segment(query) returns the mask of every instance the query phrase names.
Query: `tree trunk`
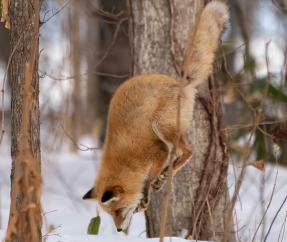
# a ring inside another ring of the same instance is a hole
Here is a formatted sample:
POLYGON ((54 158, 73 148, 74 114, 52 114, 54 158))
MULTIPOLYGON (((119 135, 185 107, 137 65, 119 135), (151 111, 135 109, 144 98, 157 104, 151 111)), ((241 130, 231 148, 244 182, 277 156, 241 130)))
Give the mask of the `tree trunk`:
MULTIPOLYGON (((27 106, 28 109, 27 114, 28 119, 27 122, 29 128, 25 130, 27 137, 25 141, 28 144, 25 146, 29 151, 37 162, 36 166, 38 173, 41 161, 40 142, 40 123, 39 98, 39 87, 38 64, 39 57, 38 52, 38 38, 39 28, 36 28, 37 32, 33 34, 35 20, 36 12, 39 12, 43 0, 38 0, 39 8, 37 8, 36 0, 32 1, 21 1, 11 0, 9 9, 9 13, 11 21, 10 42, 11 51, 15 50, 10 67, 10 76, 12 93, 11 98, 11 151, 12 161, 11 180, 12 186, 11 197, 12 195, 10 213, 9 226, 19 211, 16 228, 17 234, 11 241, 26 241, 27 236, 23 236, 29 226, 27 226, 27 217, 23 216, 24 210, 28 211, 32 209, 27 207, 23 208, 23 195, 26 191, 21 190, 20 179, 23 181, 25 171, 23 170, 29 165, 27 160, 19 160, 20 142, 21 138, 20 133, 23 115, 25 80, 25 68, 27 63, 31 61, 33 42, 35 42, 36 51, 34 63, 29 63, 32 68, 31 73, 31 85, 33 89, 31 93, 31 101, 27 106), (18 177, 16 170, 18 164, 21 169, 18 177), (13 200, 13 193, 16 194, 13 200), (23 227, 20 227, 22 223, 23 227)), ((36 225, 37 241, 42 241, 41 230, 42 223, 41 220, 41 212, 40 205, 33 195, 33 199, 35 206, 34 211, 37 211, 37 217, 35 217, 36 225)), ((36 179, 32 171, 29 175, 34 177, 26 179, 36 179)), ((34 190, 28 193, 33 194, 34 190)), ((30 187, 37 191, 34 187, 30 187)))
MULTIPOLYGON (((9 33, 8 29, 4 28, 5 24, 1 22, 0 25, 0 34, 1 38, 0 45, 0 62, 4 62, 1 64, 5 64, 2 66, 6 66, 8 62, 10 52, 9 41, 9 33)), ((1 14, 1 10, 0 12, 1 14)))
MULTIPOLYGON (((225 227, 225 222, 233 223, 233 221, 225 221, 225 212, 229 203, 229 196, 226 181, 228 162, 227 148, 224 133, 220 132, 222 116, 218 90, 218 82, 215 74, 208 81, 200 86, 194 110, 194 118, 191 122, 190 130, 187 136, 187 140, 192 148, 193 156, 189 163, 173 177, 171 196, 166 228, 166 236, 178 236, 184 234, 184 229, 188 231, 188 235, 192 235, 194 239, 220 241, 225 227)), ((171 1, 150 1, 146 0, 136 1, 127 0, 131 8, 132 25, 130 29, 130 33, 134 57, 133 71, 134 75, 146 73, 162 73, 179 79, 176 68, 182 60, 189 32, 194 25, 201 8, 201 0, 171 1)), ((159 237, 160 226, 161 208, 163 201, 163 191, 152 194, 150 206, 146 213, 147 237, 159 237)), ((230 232, 228 241, 235 241, 235 235, 230 232)))
POLYGON ((67 127, 70 129, 69 131, 72 135, 74 142, 70 142, 70 147, 72 151, 77 151, 77 149, 73 143, 76 142, 77 144, 80 138, 83 133, 83 117, 82 90, 82 84, 80 74, 81 68, 82 48, 80 40, 80 16, 82 13, 83 6, 83 2, 79 1, 72 1, 71 7, 70 26, 69 30, 70 44, 70 52, 71 64, 73 76, 73 88, 71 101, 72 105, 71 116, 70 114, 71 120, 70 118, 71 125, 67 127))
MULTIPOLYGON (((98 57, 97 55, 100 49, 99 47, 100 39, 99 19, 94 16, 88 13, 86 17, 87 19, 87 26, 89 35, 86 36, 85 41, 85 55, 87 59, 88 71, 88 75, 86 97, 86 110, 85 108, 86 113, 85 117, 86 121, 85 126, 85 133, 95 136, 99 134, 98 129, 99 131, 99 111, 100 91, 100 87, 99 78, 95 70, 95 66, 98 61, 98 57)), ((85 0, 85 8, 89 9, 99 8, 99 0, 89 1, 85 0)))

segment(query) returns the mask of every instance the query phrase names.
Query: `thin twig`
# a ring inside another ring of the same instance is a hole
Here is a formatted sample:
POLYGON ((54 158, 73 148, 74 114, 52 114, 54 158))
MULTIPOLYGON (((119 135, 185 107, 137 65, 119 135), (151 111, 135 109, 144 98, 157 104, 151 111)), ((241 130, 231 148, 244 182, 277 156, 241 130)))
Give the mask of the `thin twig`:
POLYGON ((46 212, 42 214, 42 218, 43 217, 50 213, 57 212, 59 211, 57 210, 51 210, 53 211, 46 212))
MULTIPOLYGON (((248 128, 253 126, 253 124, 247 124, 243 125, 237 125, 227 126, 227 127, 220 130, 221 133, 221 131, 232 130, 241 129, 248 128)), ((260 122, 259 125, 271 124, 275 124, 287 121, 285 118, 284 119, 280 119, 275 121, 270 121, 260 122)), ((269 134, 263 131, 264 133, 268 135, 269 134)), ((273 137, 272 135, 271 137, 273 137)))
POLYGON ((51 234, 51 232, 59 228, 62 228, 62 224, 58 225, 56 228, 52 228, 48 231, 49 232, 42 236, 44 239, 49 236, 55 235, 59 236, 59 234, 51 234))
MULTIPOLYGON (((48 74, 44 71, 40 71, 42 70, 38 71, 42 74, 41 77, 42 78, 46 77, 46 76, 56 81, 66 81, 71 80, 75 78, 75 76, 60 77, 56 77, 51 74, 48 74)), ((107 76, 117 78, 125 78, 129 76, 128 74, 119 75, 110 73, 105 73, 93 71, 92 73, 102 76, 107 76)), ((84 72, 86 73, 80 74, 80 77, 82 77, 89 74, 89 72, 88 71, 84 72)))
POLYGON ((109 18, 117 20, 120 20, 124 14, 125 16, 126 14, 126 12, 124 11, 120 11, 120 12, 116 14, 103 10, 103 7, 99 9, 94 7, 91 5, 90 5, 88 10, 87 8, 87 12, 91 15, 94 16, 96 12, 97 16, 98 15, 109 18), (90 8, 93 7, 94 12, 92 12, 90 8))
POLYGON ((84 149, 80 148, 77 144, 75 140, 70 136, 64 128, 62 124, 61 127, 63 130, 66 136, 72 141, 76 148, 80 150, 80 151, 84 151, 93 150, 102 149, 100 148, 91 148, 86 146, 82 144, 79 144, 84 147, 86 148, 84 149))
POLYGON ((70 4, 71 1, 68 2, 59 10, 55 13, 53 13, 51 17, 49 17, 46 21, 45 18, 46 14, 45 13, 44 18, 40 25, 40 27, 44 24, 46 23, 52 18, 59 13, 69 4, 70 4))
POLYGON ((100 59, 94 67, 95 68, 99 66, 108 55, 110 52, 115 43, 117 36, 121 26, 124 21, 128 20, 128 18, 126 17, 124 18, 122 18, 117 24, 116 29, 113 36, 112 41, 108 48, 105 52, 101 59, 100 59))
POLYGON ((282 225, 280 231, 278 239, 278 242, 279 242, 282 231, 283 231, 282 238, 281 242, 283 241, 285 229, 287 216, 287 212, 286 211, 286 216, 285 217, 282 225), (283 229, 284 227, 284 231, 283 229))
POLYGON ((274 223, 280 211, 285 203, 287 199, 287 194, 286 196, 277 212, 273 219, 266 235, 264 239, 264 242, 266 241, 268 237, 274 223))
MULTIPOLYGON (((242 47, 246 45, 246 42, 244 42, 244 43, 240 45, 234 49, 229 51, 230 52, 225 52, 223 51, 223 54, 217 57, 217 60, 221 58, 222 57, 235 52, 242 47)), ((221 46, 222 51, 223 49, 221 46)))

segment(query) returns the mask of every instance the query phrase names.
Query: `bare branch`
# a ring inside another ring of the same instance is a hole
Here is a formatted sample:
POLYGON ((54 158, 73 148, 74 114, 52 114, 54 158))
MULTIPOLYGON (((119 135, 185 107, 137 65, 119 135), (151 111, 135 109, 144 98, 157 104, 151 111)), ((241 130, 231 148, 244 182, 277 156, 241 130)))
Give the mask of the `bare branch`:
POLYGON ((83 151, 93 150, 102 149, 100 148, 91 148, 86 146, 82 144, 79 144, 84 147, 86 148, 84 149, 80 148, 77 144, 75 140, 70 136, 64 128, 62 124, 61 127, 63 130, 65 134, 73 143, 78 150, 83 151))
POLYGON ((99 9, 94 7, 91 5, 88 7, 93 7, 94 12, 92 12, 90 8, 88 9, 86 9, 89 14, 93 16, 101 16, 117 20, 120 20, 124 15, 126 18, 127 13, 124 11, 120 11, 119 13, 115 14, 112 12, 108 12, 104 10, 103 11, 103 7, 99 9))
POLYGON ((40 27, 44 24, 46 23, 52 18, 59 13, 69 4, 70 4, 71 1, 69 1, 69 2, 65 4, 62 8, 55 13, 53 13, 51 17, 49 17, 46 21, 45 18, 46 14, 50 11, 52 10, 50 10, 45 13, 43 21, 40 23, 40 27))
POLYGON ((127 20, 129 19, 126 17, 124 18, 122 18, 117 24, 116 29, 113 36, 112 41, 110 45, 107 49, 103 56, 101 58, 98 62, 94 67, 95 68, 99 66, 108 55, 110 52, 115 43, 116 39, 122 23, 127 20))

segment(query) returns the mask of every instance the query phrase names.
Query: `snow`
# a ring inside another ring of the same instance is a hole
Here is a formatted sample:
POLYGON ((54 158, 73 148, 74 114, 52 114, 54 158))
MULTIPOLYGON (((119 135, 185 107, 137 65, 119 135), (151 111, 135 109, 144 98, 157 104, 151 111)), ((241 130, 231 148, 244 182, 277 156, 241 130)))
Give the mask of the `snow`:
MULTIPOLYGON (((87 242, 91 241, 104 242, 157 242, 160 240, 157 238, 150 239, 131 236, 128 236, 122 237, 110 235, 104 236, 83 235, 75 235, 71 234, 69 235, 61 235, 63 236, 56 235, 48 237, 46 241, 49 242, 83 242, 83 241, 87 242)), ((187 241, 192 242, 192 241, 174 237, 168 237, 164 239, 164 242, 183 242, 187 241)), ((4 231, 0 231, 0 240, 4 238, 5 234, 4 231)))

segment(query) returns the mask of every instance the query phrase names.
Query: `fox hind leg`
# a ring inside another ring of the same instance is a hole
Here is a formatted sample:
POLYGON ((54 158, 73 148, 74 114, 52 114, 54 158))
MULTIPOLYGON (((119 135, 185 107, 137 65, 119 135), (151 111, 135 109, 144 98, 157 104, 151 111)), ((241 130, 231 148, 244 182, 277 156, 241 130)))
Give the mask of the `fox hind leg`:
MULTIPOLYGON (((191 156, 192 152, 190 148, 187 144, 182 134, 180 134, 178 145, 176 152, 176 158, 173 162, 173 168, 172 175, 174 175, 188 160, 191 156)), ((162 125, 160 125, 156 122, 154 122, 152 126, 152 127, 154 131, 157 135, 167 146, 169 150, 169 155, 167 159, 167 163, 168 162, 170 161, 170 157, 173 146, 173 141, 175 137, 175 129, 170 125, 166 126, 162 125)), ((163 186, 168 176, 168 164, 165 165, 167 165, 162 171, 156 179, 152 182, 151 186, 154 191, 159 191, 163 186)))

